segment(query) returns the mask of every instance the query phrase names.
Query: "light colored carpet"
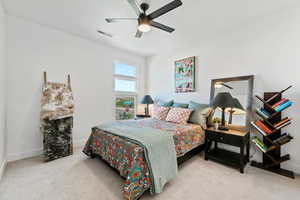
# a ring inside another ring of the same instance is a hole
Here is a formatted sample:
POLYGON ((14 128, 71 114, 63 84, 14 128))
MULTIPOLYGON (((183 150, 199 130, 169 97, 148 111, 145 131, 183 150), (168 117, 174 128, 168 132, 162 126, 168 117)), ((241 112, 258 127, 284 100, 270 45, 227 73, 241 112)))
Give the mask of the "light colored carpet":
MULTIPOLYGON (((3 200, 122 200, 122 189, 124 180, 113 170, 102 161, 98 159, 90 159, 77 150, 75 155, 48 163, 44 163, 41 157, 32 158, 11 163, 9 163, 0 186, 0 199, 3 200)), ((221 165, 211 161, 204 161, 201 156, 196 156, 180 167, 179 174, 176 180, 166 186, 164 193, 152 197, 148 193, 143 195, 142 199, 149 200, 151 199, 156 200, 160 199, 165 200, 242 200, 277 200, 288 199, 295 200, 300 198, 300 176, 294 180, 279 176, 265 171, 250 167, 246 167, 245 174, 240 174, 237 170, 221 165)))

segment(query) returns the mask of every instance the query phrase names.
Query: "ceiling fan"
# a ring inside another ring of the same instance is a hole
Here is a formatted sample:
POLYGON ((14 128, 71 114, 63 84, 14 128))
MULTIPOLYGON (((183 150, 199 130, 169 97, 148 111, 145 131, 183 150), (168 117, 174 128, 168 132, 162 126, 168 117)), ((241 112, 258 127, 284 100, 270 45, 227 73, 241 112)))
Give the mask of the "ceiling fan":
POLYGON ((148 15, 147 16, 146 12, 149 8, 149 4, 147 3, 143 3, 140 5, 135 1, 137 0, 127 0, 135 12, 138 16, 138 18, 106 18, 107 23, 121 22, 124 21, 133 20, 137 20, 138 22, 138 28, 137 32, 135 36, 137 38, 141 38, 143 34, 143 33, 151 31, 151 27, 154 27, 170 33, 172 33, 175 29, 157 22, 153 20, 173 10, 182 5, 182 4, 181 0, 175 0, 171 2, 159 9, 155 11, 148 15))

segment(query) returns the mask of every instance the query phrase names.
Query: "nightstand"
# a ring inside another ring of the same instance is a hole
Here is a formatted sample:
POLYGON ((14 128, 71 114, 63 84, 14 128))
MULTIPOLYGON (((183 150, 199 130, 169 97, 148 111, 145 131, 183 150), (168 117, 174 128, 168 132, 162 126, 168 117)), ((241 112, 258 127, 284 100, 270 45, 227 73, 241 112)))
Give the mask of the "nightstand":
POLYGON ((241 173, 244 173, 244 168, 249 161, 250 136, 250 131, 243 131, 233 130, 225 131, 212 128, 207 128, 205 131, 205 160, 212 160, 239 169, 241 173), (226 144, 232 146, 240 148, 240 153, 238 153, 223 149, 218 147, 218 143, 226 144), (210 148, 212 143, 214 143, 214 148, 210 148))

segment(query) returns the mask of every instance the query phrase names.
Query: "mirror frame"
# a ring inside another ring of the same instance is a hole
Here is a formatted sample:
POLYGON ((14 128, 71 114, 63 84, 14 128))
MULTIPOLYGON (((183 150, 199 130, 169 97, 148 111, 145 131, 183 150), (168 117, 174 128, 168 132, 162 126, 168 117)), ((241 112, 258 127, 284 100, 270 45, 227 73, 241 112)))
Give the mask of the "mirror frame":
POLYGON ((252 111, 253 97, 254 79, 254 75, 250 75, 248 76, 231 77, 227 78, 213 79, 211 81, 210 100, 210 105, 212 105, 215 93, 215 84, 218 82, 223 82, 240 81, 248 81, 248 93, 246 109, 246 122, 245 126, 247 130, 250 130, 250 123, 252 111))

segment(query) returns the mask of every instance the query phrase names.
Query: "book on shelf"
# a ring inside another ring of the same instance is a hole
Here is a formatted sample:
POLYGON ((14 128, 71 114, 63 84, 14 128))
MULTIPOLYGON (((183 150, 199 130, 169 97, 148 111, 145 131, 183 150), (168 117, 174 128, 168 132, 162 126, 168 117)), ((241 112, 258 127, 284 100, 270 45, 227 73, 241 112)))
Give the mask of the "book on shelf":
POLYGON ((286 126, 291 124, 291 122, 289 120, 288 122, 281 125, 275 128, 278 130, 286 126))
POLYGON ((272 130, 261 120, 257 120, 255 123, 258 127, 266 133, 268 134, 272 134, 272 130))
POLYGON ((272 142, 277 145, 281 145, 286 143, 293 139, 293 137, 286 133, 282 135, 277 139, 272 142))
POLYGON ((267 145, 266 145, 257 137, 253 137, 252 140, 253 144, 254 142, 258 148, 265 153, 269 150, 268 149, 267 145))
POLYGON ((285 102, 289 100, 285 98, 282 98, 281 100, 271 106, 272 108, 276 108, 275 107, 280 105, 281 104, 285 103, 285 102))
POLYGON ((286 100, 279 104, 273 107, 275 109, 277 109, 286 104, 289 102, 292 102, 290 100, 286 99, 286 100))
POLYGON ((285 102, 285 103, 275 107, 274 109, 278 112, 279 112, 288 107, 292 105, 294 103, 292 101, 289 101, 285 102))
POLYGON ((261 111, 263 110, 259 108, 256 108, 256 110, 258 113, 259 114, 265 118, 269 118, 270 116, 271 115, 264 113, 266 112, 261 111))
POLYGON ((277 143, 280 139, 281 141, 281 138, 285 137, 289 134, 285 133, 283 134, 278 138, 272 141, 275 143, 277 143))
POLYGON ((287 117, 283 119, 279 122, 275 124, 274 125, 275 128, 278 128, 287 124, 291 121, 291 120, 292 119, 287 117))
POLYGON ((259 129, 261 128, 259 127, 253 122, 251 122, 252 126, 254 126, 262 135, 267 136, 267 132, 266 134, 263 130, 259 129))
POLYGON ((269 117, 272 115, 267 111, 264 109, 262 108, 260 109, 261 111, 262 112, 269 117))

